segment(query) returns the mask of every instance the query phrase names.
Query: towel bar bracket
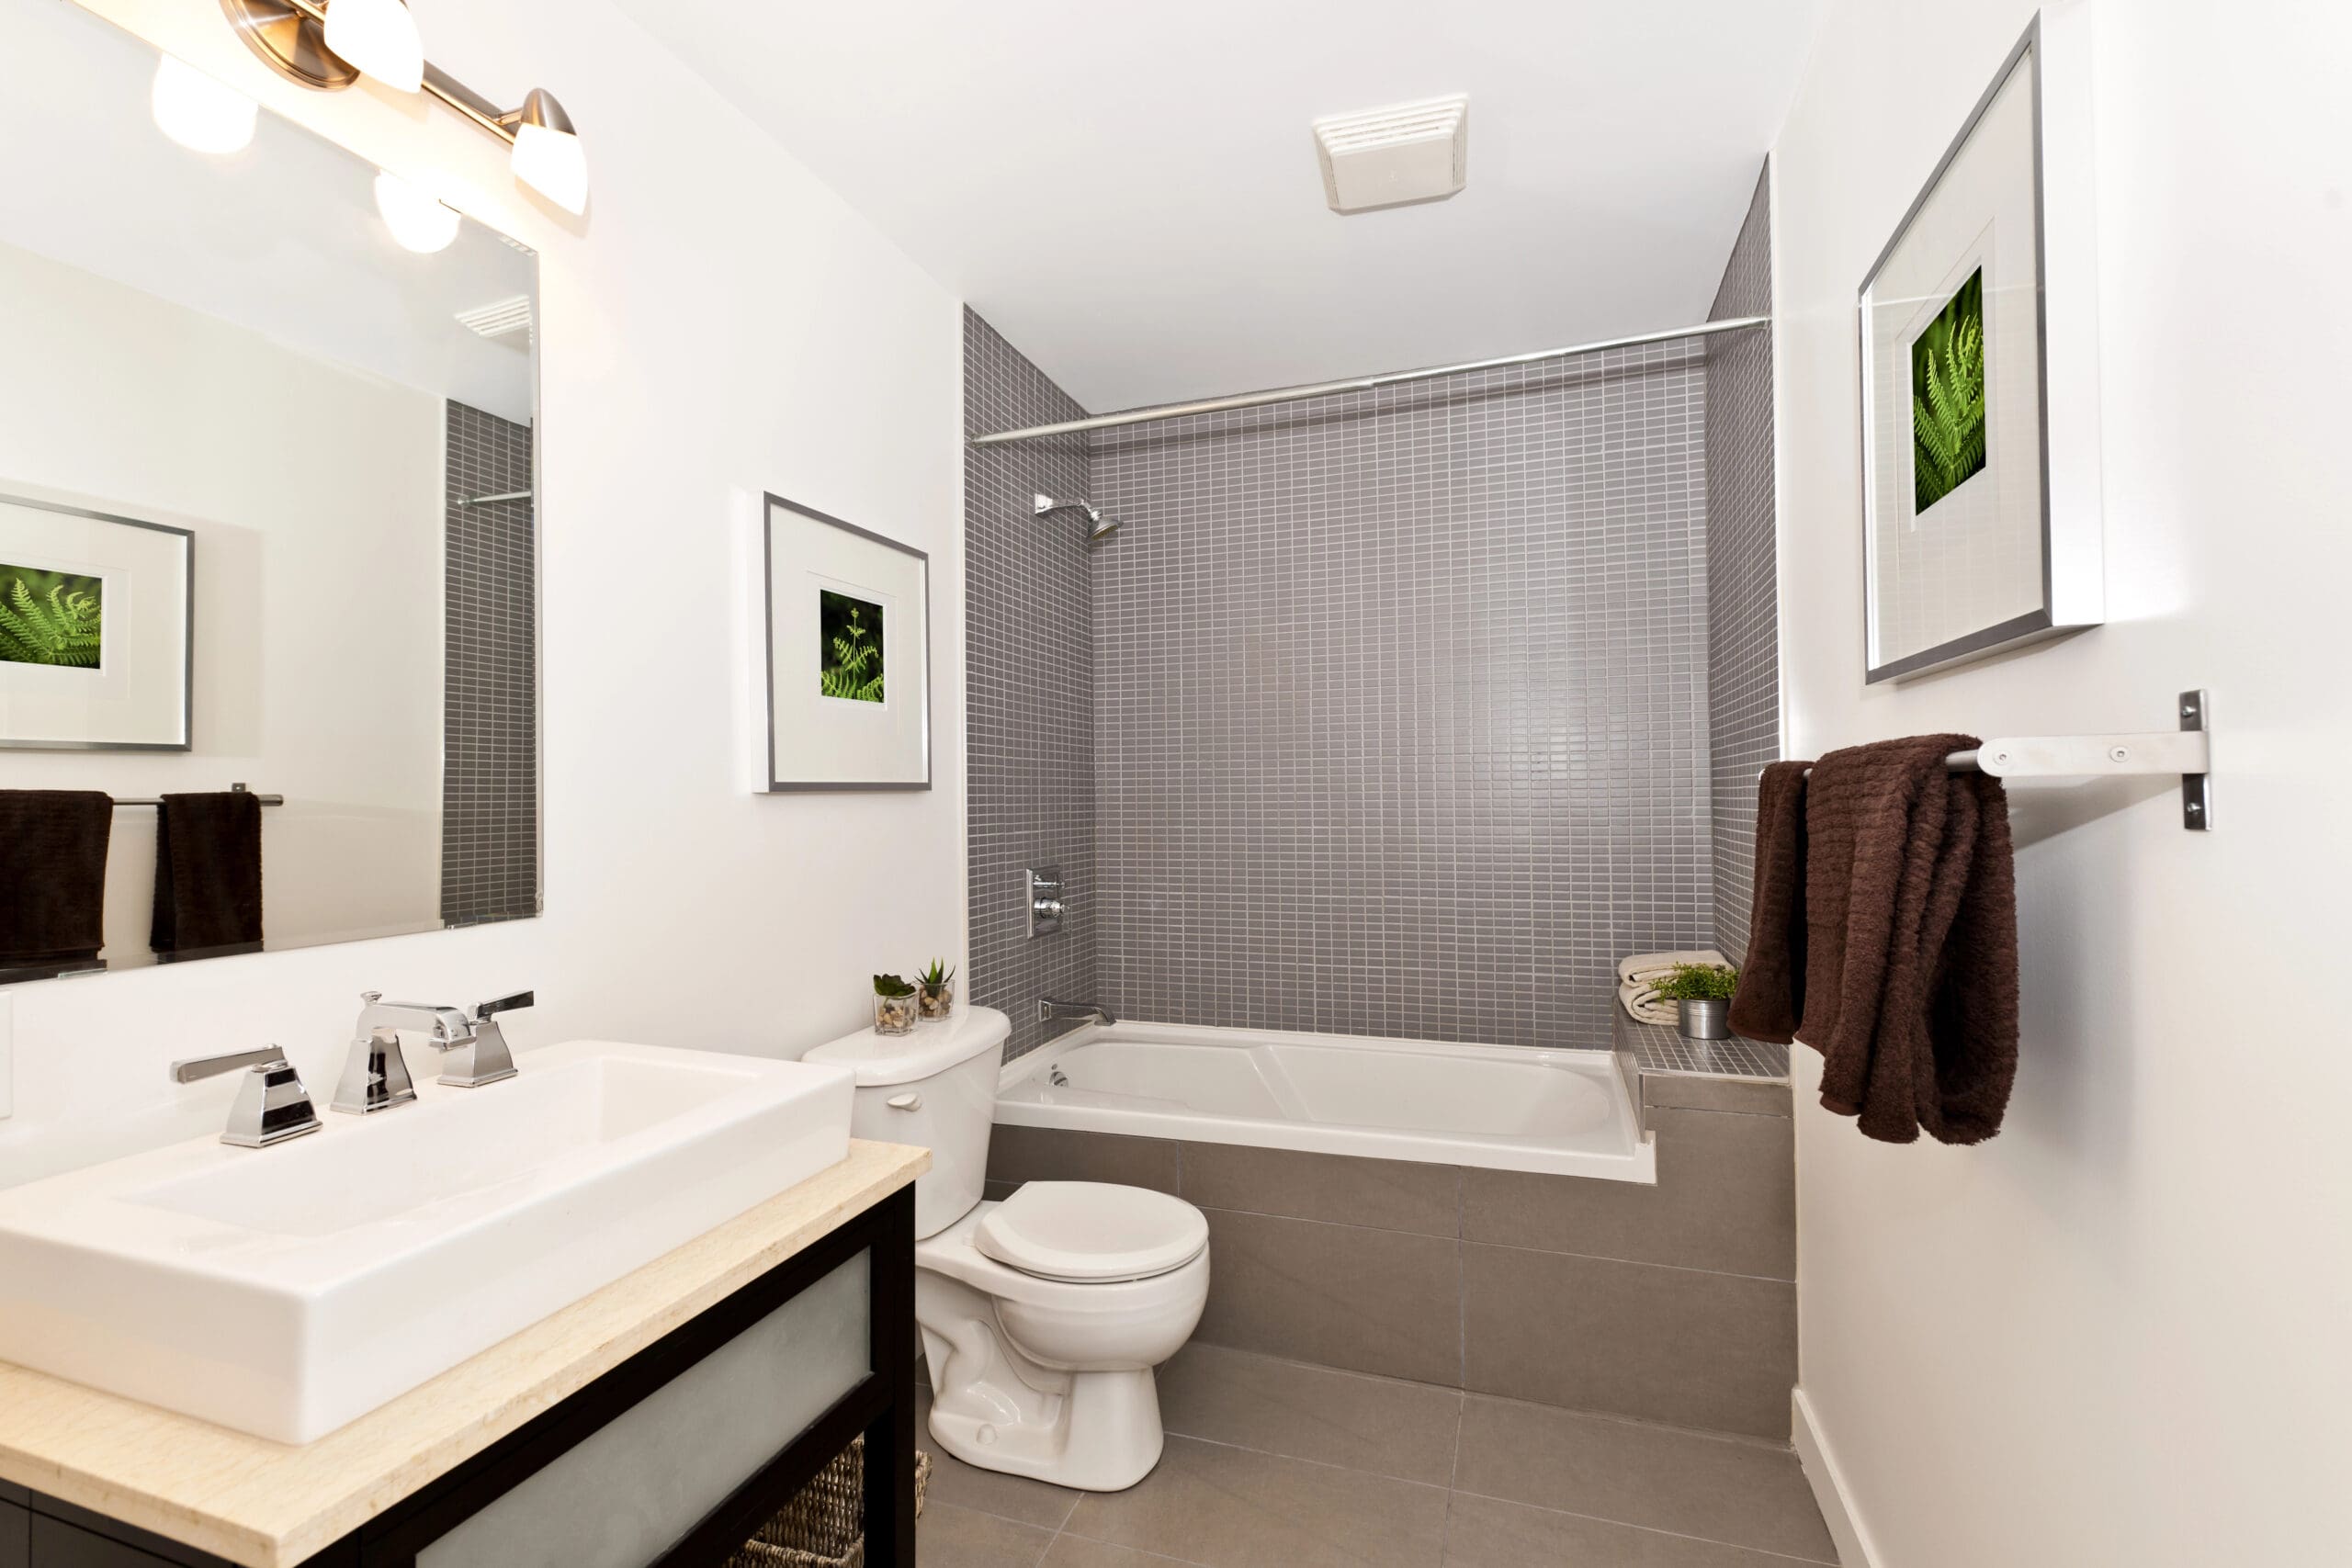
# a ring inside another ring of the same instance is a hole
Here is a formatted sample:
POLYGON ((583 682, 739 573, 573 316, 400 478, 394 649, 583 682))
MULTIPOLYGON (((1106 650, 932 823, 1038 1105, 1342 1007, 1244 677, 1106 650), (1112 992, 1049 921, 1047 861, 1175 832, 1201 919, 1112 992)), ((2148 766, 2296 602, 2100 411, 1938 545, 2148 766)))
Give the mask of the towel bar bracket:
POLYGON ((2052 737, 1996 738, 1986 741, 1976 752, 1952 758, 1954 765, 1963 765, 1962 757, 1986 773, 2006 778, 2175 774, 2181 780, 2182 826, 2189 831, 2209 830, 2212 816, 2209 735, 2205 728, 2209 706, 2208 694, 2200 689, 2180 693, 2177 705, 2177 730, 2168 732, 2098 734, 2052 737))
POLYGON ((2210 830, 2213 813, 2205 728, 2209 706, 2209 694, 2203 688, 2180 693, 2178 705, 2180 731, 2198 737, 2199 755, 2195 770, 2184 772, 2181 781, 2183 829, 2193 831, 2210 830))

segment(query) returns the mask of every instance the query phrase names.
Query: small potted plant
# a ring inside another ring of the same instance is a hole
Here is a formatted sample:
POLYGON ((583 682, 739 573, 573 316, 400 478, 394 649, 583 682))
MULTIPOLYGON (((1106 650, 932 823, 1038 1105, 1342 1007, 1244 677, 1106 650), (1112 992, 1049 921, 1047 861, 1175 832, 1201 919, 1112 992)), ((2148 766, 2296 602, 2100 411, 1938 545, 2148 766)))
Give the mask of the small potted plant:
POLYGON ((886 1035, 906 1034, 913 1030, 918 1017, 917 987, 897 975, 876 975, 873 978, 875 999, 875 1032, 886 1035))
POLYGON ((926 1021, 944 1020, 952 1011, 954 970, 936 958, 917 976, 921 1018, 926 1021))
POLYGON ((1696 1040, 1718 1040, 1731 1037, 1726 1012, 1736 986, 1737 971, 1734 966, 1685 963, 1677 965, 1654 987, 1659 998, 1676 1000, 1679 1006, 1679 1032, 1686 1038, 1696 1040))

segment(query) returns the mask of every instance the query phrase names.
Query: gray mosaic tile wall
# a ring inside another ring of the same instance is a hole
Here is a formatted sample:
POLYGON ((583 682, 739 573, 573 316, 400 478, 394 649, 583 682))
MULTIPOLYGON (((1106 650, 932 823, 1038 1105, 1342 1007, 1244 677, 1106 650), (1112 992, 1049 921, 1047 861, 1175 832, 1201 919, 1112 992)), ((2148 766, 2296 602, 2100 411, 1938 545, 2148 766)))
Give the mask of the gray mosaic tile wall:
MULTIPOLYGON (((1003 1009, 1013 1021, 1008 1060, 1043 1043, 1046 1033, 1034 1019, 1039 997, 1097 1000, 1096 953, 1100 912, 1095 892, 1095 699, 1091 565, 1082 513, 1034 518, 1032 494, 1090 500, 1092 474, 1084 436, 1072 436, 985 449, 966 448, 970 968, 966 989, 972 1002, 1003 1009), (1057 933, 1032 939, 1026 933, 1024 872, 1031 867, 1060 869, 1070 912, 1057 933)), ((1084 412, 973 310, 965 310, 964 402, 967 434, 1083 417, 1084 412)))
POLYGON ((442 861, 442 919, 454 926, 535 916, 539 912, 535 518, 529 501, 460 508, 460 498, 532 490, 532 429, 453 400, 447 403, 445 484, 445 722, 442 861))
MULTIPOLYGON (((1744 958, 1748 938, 1758 773, 1780 755, 1775 486, 1771 342, 1769 328, 1709 340, 1706 363, 1708 526, 1706 547, 1709 593, 1707 615, 1714 943, 1736 963, 1744 958)), ((1772 309, 1769 166, 1758 181, 1751 205, 1731 254, 1709 319, 1769 314, 1772 309)))
POLYGON ((1704 942, 1715 917, 1709 826, 1703 348, 1684 343, 1097 435, 1093 481, 1126 525, 1092 555, 1101 991, 1122 1013, 1149 1020, 1607 1049, 1618 956, 1704 942))

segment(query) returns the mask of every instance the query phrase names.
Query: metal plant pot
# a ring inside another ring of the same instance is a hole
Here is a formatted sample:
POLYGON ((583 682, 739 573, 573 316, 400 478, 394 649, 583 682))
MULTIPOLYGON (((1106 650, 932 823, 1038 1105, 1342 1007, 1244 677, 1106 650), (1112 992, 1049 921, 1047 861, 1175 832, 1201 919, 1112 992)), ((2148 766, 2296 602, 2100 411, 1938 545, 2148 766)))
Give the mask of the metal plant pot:
POLYGON ((1731 1038, 1731 1032, 1728 1022, 1728 1001, 1721 998, 1697 999, 1684 998, 1679 1004, 1680 1016, 1679 1032, 1686 1039, 1713 1041, 1731 1038))

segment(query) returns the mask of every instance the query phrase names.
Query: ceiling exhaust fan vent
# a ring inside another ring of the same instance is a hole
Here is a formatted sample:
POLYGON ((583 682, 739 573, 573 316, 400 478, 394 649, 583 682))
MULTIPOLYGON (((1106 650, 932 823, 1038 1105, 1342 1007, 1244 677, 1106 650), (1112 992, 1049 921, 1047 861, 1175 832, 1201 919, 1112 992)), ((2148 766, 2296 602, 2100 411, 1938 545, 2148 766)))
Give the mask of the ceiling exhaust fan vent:
POLYGON ((1447 197, 1463 190, 1466 178, 1467 95, 1454 95, 1318 119, 1313 125, 1327 200, 1333 210, 1347 213, 1447 197))
POLYGON ((458 322, 483 337, 495 340, 520 337, 519 347, 530 344, 533 325, 531 299, 527 296, 517 296, 458 312, 455 317, 458 322))

